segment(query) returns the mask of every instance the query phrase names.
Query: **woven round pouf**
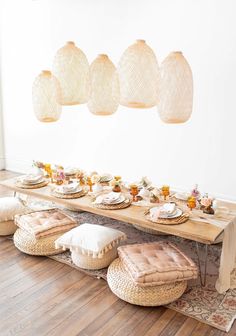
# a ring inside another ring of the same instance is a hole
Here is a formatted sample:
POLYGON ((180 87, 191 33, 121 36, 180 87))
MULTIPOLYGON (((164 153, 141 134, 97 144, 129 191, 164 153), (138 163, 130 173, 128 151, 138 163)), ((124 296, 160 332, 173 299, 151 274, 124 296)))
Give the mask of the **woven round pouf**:
POLYGON ((95 270, 105 268, 109 266, 113 260, 117 258, 117 248, 115 247, 110 250, 104 254, 102 258, 93 258, 92 256, 84 255, 78 252, 72 251, 71 255, 73 263, 77 266, 84 269, 95 270))
POLYGON ((17 226, 15 225, 13 220, 10 220, 6 221, 0 222, 0 236, 5 236, 14 234, 17 228, 17 226))
POLYGON ((112 292, 121 299, 132 304, 143 306, 156 306, 165 305, 170 303, 176 300, 181 297, 185 290, 187 286, 187 281, 177 282, 168 284, 146 287, 142 287, 135 284, 127 272, 124 268, 119 258, 117 258, 108 268, 107 278, 108 284, 112 292))
POLYGON ((62 234, 53 235, 48 237, 37 239, 33 236, 27 232, 21 229, 17 229, 13 237, 13 240, 16 247, 21 251, 27 254, 31 255, 46 256, 58 254, 63 252, 63 249, 56 249, 55 246, 55 242, 62 234))

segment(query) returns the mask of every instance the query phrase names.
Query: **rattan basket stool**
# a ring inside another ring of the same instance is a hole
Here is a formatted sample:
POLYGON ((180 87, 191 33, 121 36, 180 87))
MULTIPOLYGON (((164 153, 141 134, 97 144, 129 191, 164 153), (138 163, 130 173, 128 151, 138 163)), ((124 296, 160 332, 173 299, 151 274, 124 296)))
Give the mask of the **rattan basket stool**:
POLYGON ((61 235, 61 233, 50 236, 43 238, 35 239, 35 237, 29 233, 19 228, 18 228, 15 233, 13 237, 13 240, 16 247, 21 251, 29 255, 46 256, 58 254, 63 252, 63 249, 56 249, 55 246, 55 242, 61 235))
POLYGON ((186 289, 187 285, 187 281, 174 282, 172 283, 147 287, 142 287, 135 284, 124 267, 122 263, 119 258, 116 258, 108 268, 107 278, 108 284, 112 292, 121 299, 132 304, 143 306, 156 306, 165 305, 174 301, 181 297, 186 289))
POLYGON ((95 257, 97 258, 91 257, 93 256, 84 255, 78 252, 72 251, 71 255, 73 263, 77 266, 83 269, 96 270, 97 270, 108 267, 115 258, 116 260, 117 254, 117 249, 118 248, 114 247, 112 249, 105 253, 104 254, 101 258, 95 257))

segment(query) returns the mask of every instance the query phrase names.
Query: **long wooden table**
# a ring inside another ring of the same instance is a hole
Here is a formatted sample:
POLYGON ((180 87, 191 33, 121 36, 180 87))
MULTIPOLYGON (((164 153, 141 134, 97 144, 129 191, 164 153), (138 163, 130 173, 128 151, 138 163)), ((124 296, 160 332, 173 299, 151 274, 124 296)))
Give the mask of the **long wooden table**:
POLYGON ((91 203, 91 196, 86 196, 76 199, 63 199, 57 198, 51 195, 51 190, 50 186, 43 187, 38 189, 26 189, 20 188, 15 185, 15 178, 0 182, 1 185, 13 191, 31 196, 40 199, 56 203, 66 207, 72 207, 75 209, 82 210, 132 224, 135 224, 144 228, 154 229, 160 232, 169 234, 192 240, 198 242, 203 243, 208 245, 216 242, 218 238, 223 231, 223 229, 207 223, 201 222, 196 222, 189 220, 183 224, 173 225, 167 225, 155 224, 147 220, 144 215, 146 208, 131 205, 130 207, 124 209, 114 210, 106 210, 95 208, 91 203))

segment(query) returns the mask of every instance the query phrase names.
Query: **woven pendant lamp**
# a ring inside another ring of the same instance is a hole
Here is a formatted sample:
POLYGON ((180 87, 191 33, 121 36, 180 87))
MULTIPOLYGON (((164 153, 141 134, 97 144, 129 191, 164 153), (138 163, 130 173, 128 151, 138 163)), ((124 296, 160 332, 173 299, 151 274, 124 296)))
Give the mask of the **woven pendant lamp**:
POLYGON ((121 97, 120 104, 128 107, 141 108, 148 108, 157 105, 158 101, 158 96, 160 76, 158 63, 155 55, 152 49, 146 44, 144 40, 137 40, 134 44, 128 47, 123 54, 118 65, 118 72, 119 76, 121 97))
POLYGON ((68 41, 65 46, 58 50, 55 56, 53 64, 53 73, 59 80, 62 91, 62 105, 70 105, 81 104, 86 103, 88 99, 89 87, 89 64, 87 59, 83 51, 76 47, 74 42, 68 41))
POLYGON ((32 94, 33 106, 35 114, 38 120, 42 122, 52 122, 56 121, 60 118, 61 112, 61 107, 60 103, 61 97, 61 92, 60 85, 56 77, 52 75, 50 71, 44 69, 36 78, 33 84, 32 90, 32 94))
POLYGON ((161 79, 160 102, 158 106, 158 109, 161 120, 166 123, 183 123, 187 121, 190 117, 192 112, 193 96, 193 81, 192 72, 190 67, 187 61, 181 52, 171 52, 163 62, 161 66, 161 79))
POLYGON ((118 75, 117 75, 115 66, 108 57, 108 56, 104 54, 100 54, 93 62, 90 67, 90 97, 88 103, 88 107, 90 111, 94 114, 99 115, 108 115, 113 114, 117 110, 119 103, 120 96, 118 75))

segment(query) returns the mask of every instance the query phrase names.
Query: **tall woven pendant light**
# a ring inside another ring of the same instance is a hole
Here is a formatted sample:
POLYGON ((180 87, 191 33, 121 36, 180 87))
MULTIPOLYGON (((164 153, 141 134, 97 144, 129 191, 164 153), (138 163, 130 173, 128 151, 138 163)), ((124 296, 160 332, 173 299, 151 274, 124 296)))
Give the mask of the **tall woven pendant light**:
POLYGON ((113 114, 117 110, 119 103, 120 96, 118 75, 117 75, 115 66, 108 57, 108 56, 104 54, 100 54, 93 62, 90 67, 90 97, 88 103, 88 107, 91 112, 96 115, 108 115, 113 114))
POLYGON ((137 40, 134 44, 128 47, 123 54, 118 65, 118 72, 119 76, 121 97, 120 104, 128 107, 141 108, 148 108, 157 105, 158 101, 158 96, 160 76, 158 63, 155 55, 152 49, 146 44, 144 40, 137 40))
POLYGON ((61 97, 61 92, 60 85, 56 77, 52 75, 51 71, 44 70, 37 76, 33 84, 32 90, 32 94, 33 106, 35 114, 38 120, 42 122, 52 122, 56 121, 60 118, 61 112, 61 107, 60 103, 61 97))
POLYGON ((89 64, 87 59, 83 51, 76 47, 74 42, 68 41, 65 46, 58 50, 55 56, 53 63, 53 73, 58 79, 60 83, 62 91, 62 105, 70 105, 81 104, 86 103, 88 99, 89 89, 89 64))
POLYGON ((158 106, 158 109, 161 120, 167 123, 183 123, 187 121, 190 117, 192 112, 193 96, 193 81, 192 72, 190 67, 187 61, 181 52, 171 52, 166 58, 163 62, 161 66, 161 81, 160 102, 158 106))

